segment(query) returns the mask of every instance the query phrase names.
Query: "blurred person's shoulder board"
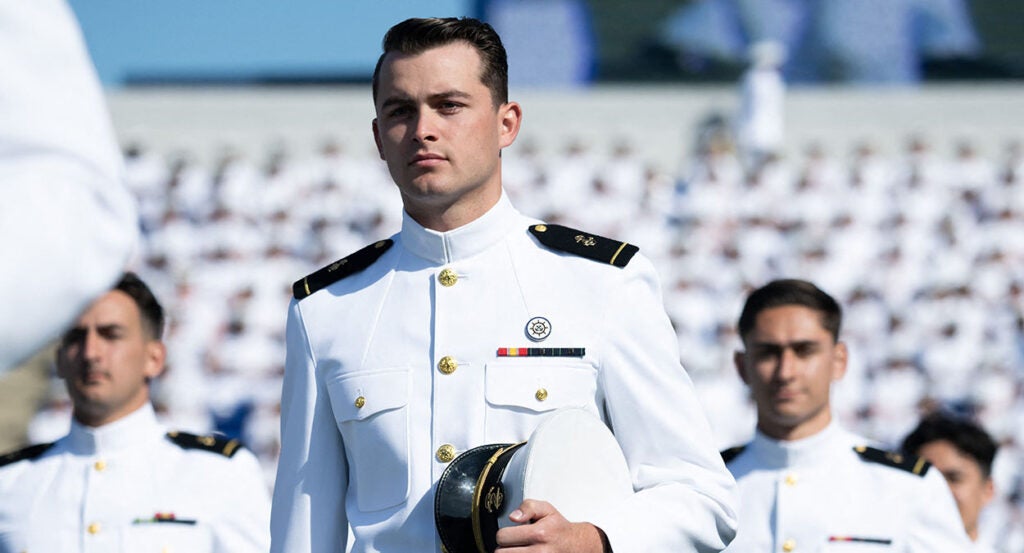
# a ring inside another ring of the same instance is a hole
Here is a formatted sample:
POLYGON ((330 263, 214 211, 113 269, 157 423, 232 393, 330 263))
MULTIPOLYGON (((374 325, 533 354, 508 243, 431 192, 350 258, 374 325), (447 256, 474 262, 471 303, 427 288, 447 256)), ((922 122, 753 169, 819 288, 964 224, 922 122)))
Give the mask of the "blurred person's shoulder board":
POLYGON ((43 443, 29 446, 0 456, 0 468, 24 460, 33 460, 39 457, 51 447, 54 443, 43 443))
POLYGON ((198 435, 185 432, 171 431, 166 434, 167 439, 183 449, 193 449, 206 451, 218 454, 228 458, 233 457, 242 447, 240 442, 235 439, 229 439, 221 436, 203 435, 198 435))
POLYGON ((904 471, 917 476, 924 477, 931 466, 925 459, 903 453, 888 451, 872 447, 860 445, 852 448, 862 460, 869 463, 875 463, 904 471))

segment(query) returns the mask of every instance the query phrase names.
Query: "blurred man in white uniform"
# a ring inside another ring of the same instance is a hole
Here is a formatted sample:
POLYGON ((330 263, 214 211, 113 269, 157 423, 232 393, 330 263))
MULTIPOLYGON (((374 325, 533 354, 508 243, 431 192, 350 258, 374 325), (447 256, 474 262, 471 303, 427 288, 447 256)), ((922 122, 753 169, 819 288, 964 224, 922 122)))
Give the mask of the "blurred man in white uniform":
POLYGON ((939 472, 930 468, 923 459, 873 448, 864 439, 841 428, 833 421, 829 397, 832 383, 844 377, 848 356, 846 344, 838 340, 842 314, 838 302, 808 281, 778 279, 750 293, 737 326, 745 349, 735 354, 735 364, 742 380, 747 384, 757 408, 757 432, 751 443, 722 453, 737 480, 741 495, 740 528, 729 552, 773 552, 878 550, 923 553, 964 553, 970 546, 950 493, 939 472))
POLYGON ((70 433, 53 443, 37 445, 0 457, 0 553, 39 552, 143 553, 148 552, 231 553, 265 553, 269 544, 269 495, 255 457, 233 440, 166 430, 157 420, 149 396, 149 383, 163 372, 166 352, 162 341, 163 309, 142 281, 128 272, 114 288, 94 302, 64 336, 58 351, 58 373, 65 381, 74 407, 70 433))

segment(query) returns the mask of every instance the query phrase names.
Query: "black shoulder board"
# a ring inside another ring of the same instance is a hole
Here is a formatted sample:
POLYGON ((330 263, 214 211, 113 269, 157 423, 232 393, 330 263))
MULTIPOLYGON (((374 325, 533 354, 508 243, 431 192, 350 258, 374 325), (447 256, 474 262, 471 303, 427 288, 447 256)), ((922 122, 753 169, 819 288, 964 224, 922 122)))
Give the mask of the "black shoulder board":
POLYGON ((570 253, 603 263, 607 263, 617 267, 625 267, 639 250, 637 246, 554 224, 537 224, 529 227, 529 231, 543 244, 549 248, 570 253))
POLYGON ((356 252, 329 265, 307 276, 293 284, 293 295, 296 300, 301 300, 315 292, 332 284, 344 278, 367 268, 389 249, 393 244, 393 240, 385 239, 365 247, 356 252))
POLYGON ((20 461, 36 459, 40 456, 54 444, 52 443, 43 443, 29 446, 0 456, 0 467, 20 461))
POLYGON ((734 459, 738 456, 746 449, 746 444, 741 446, 737 446, 721 451, 720 454, 726 464, 730 463, 734 459))
POLYGON ((207 435, 197 435, 189 433, 176 431, 171 431, 166 434, 168 439, 184 449, 198 449, 220 454, 226 457, 231 457, 242 447, 239 441, 235 439, 229 439, 222 437, 207 435))
POLYGON ((931 465, 925 459, 903 453, 887 451, 867 446, 857 446, 852 449, 860 456, 863 461, 877 463, 903 470, 922 477, 926 474, 931 465))

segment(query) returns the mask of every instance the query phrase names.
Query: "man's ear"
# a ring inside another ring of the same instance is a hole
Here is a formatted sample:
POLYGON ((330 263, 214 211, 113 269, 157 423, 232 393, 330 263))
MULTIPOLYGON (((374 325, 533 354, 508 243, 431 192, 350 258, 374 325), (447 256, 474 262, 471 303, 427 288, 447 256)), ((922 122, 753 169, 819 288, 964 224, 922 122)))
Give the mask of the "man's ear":
POLYGON ((159 376, 164 372, 166 359, 166 347, 162 341, 158 340, 149 340, 146 345, 146 353, 144 371, 144 375, 148 381, 159 376))
POLYGON ((374 118, 371 124, 375 143, 381 160, 385 160, 380 133, 378 125, 378 120, 374 118))
POLYGON ((499 107, 499 147, 503 149, 511 145, 516 138, 520 129, 522 120, 522 110, 520 105, 515 102, 508 102, 499 107))
POLYGON ((745 370, 746 360, 746 352, 738 350, 734 351, 733 358, 734 365, 741 380, 746 384, 748 383, 745 370))
POLYGON ((839 381, 844 377, 847 369, 848 359, 848 349, 845 342, 838 342, 835 347, 833 359, 832 376, 832 381, 839 381))

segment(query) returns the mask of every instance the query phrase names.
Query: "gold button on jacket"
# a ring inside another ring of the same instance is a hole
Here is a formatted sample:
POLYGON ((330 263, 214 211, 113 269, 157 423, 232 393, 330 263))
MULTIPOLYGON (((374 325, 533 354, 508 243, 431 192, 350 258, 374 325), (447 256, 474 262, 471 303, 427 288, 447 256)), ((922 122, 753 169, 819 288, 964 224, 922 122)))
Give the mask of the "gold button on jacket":
POLYGON ((445 356, 438 362, 438 368, 444 375, 449 375, 455 372, 458 367, 458 364, 453 357, 449 356, 445 356))
POLYGON ((452 270, 448 268, 444 268, 440 273, 438 277, 439 282, 445 287, 449 287, 453 286, 457 283, 458 279, 458 275, 452 270))
POLYGON ((449 444, 444 444, 438 448, 436 454, 436 458, 443 463, 447 463, 452 461, 455 457, 455 447, 449 444))

